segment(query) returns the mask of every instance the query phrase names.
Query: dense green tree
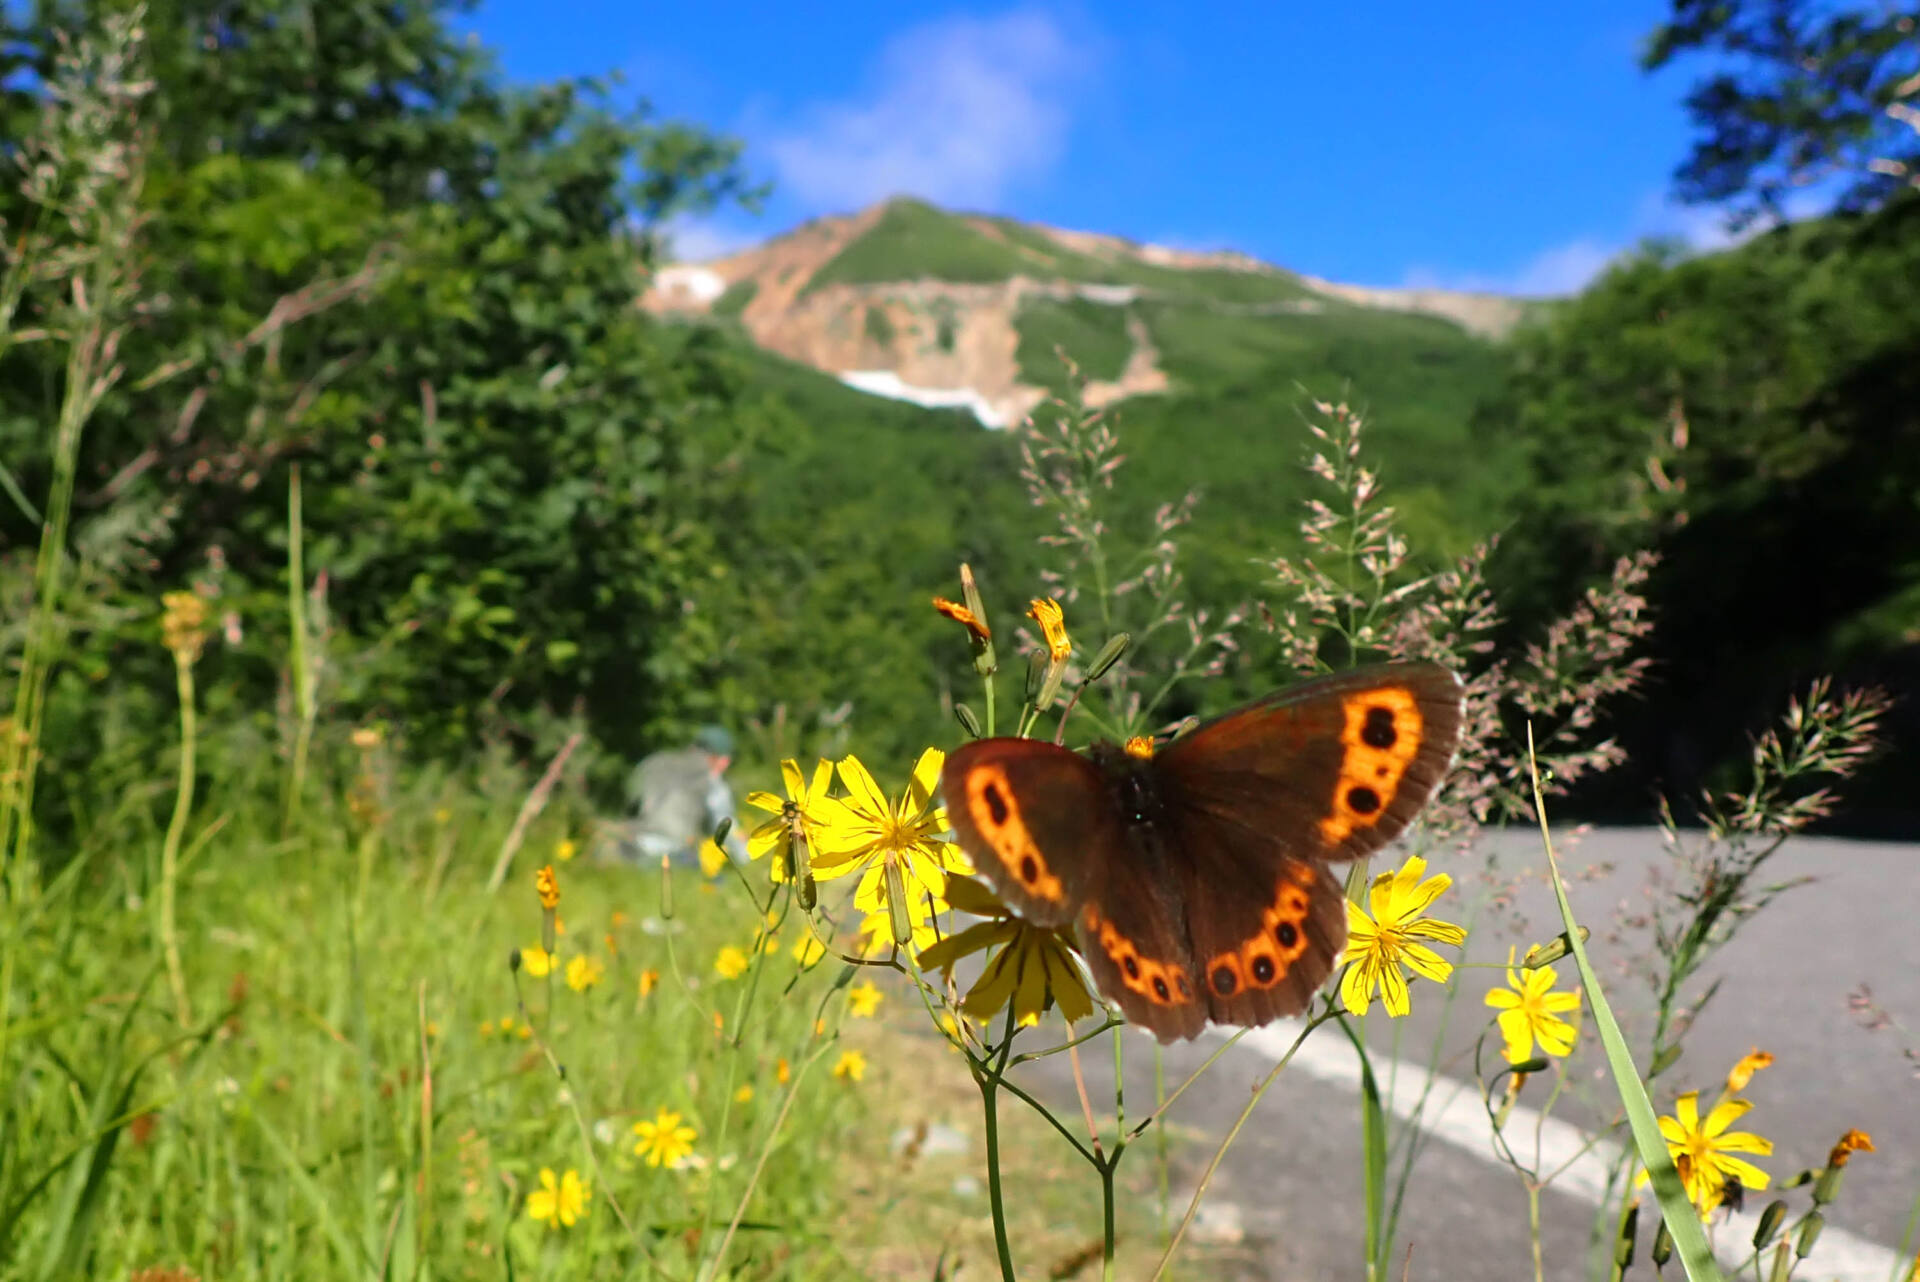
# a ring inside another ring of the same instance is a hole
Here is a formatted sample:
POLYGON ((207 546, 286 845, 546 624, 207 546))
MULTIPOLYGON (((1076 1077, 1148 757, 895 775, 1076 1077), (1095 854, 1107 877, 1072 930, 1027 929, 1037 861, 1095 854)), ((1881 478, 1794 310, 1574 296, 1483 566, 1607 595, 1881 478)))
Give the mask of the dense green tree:
POLYGON ((1920 6, 1909 4, 1836 4, 1813 0, 1672 0, 1670 19, 1653 32, 1642 61, 1652 70, 1689 58, 1706 61, 1712 70, 1691 89, 1686 103, 1699 135, 1676 177, 1681 198, 1698 202, 1731 202, 1745 214, 1779 213, 1785 196, 1812 183, 1838 182, 1842 209, 1859 210, 1876 206, 1920 173, 1920 80, 1920 6))
MULTIPOLYGON (((137 541, 104 611, 77 639, 70 674, 140 686, 161 673, 148 622, 157 590, 216 577, 246 639, 209 659, 216 698, 263 710, 285 666, 285 527, 291 465, 303 469, 308 575, 324 575, 339 666, 331 692, 351 714, 388 716, 419 747, 454 747, 482 732, 549 738, 554 717, 582 711, 604 744, 630 754, 726 709, 716 591, 724 570, 715 532, 738 489, 737 452, 758 430, 735 363, 654 323, 633 306, 655 252, 650 229, 665 216, 748 194, 733 144, 616 104, 604 87, 580 80, 513 89, 447 21, 470 5, 408 0, 371 5, 311 5, 292 0, 162 0, 147 10, 147 223, 135 245, 143 293, 119 352, 126 374, 94 415, 82 445, 75 545, 115 529, 137 541)), ((0 452, 25 495, 43 491, 62 376, 57 349, 19 347, 0 376, 0 452)), ((34 92, 61 43, 93 28, 95 5, 44 3, 9 15, 8 53, 25 72, 4 116, 15 152, 34 92)), ((39 536, 34 512, 10 501, 0 513, 0 550, 14 565, 39 536)), ((48 745, 80 761, 95 749, 84 718, 72 717, 73 743, 48 745)), ((50 302, 31 293, 22 317, 31 320, 50 302)), ((9 192, 9 221, 26 213, 9 192)))
POLYGON ((1531 485, 1496 576, 1518 628, 1533 626, 1623 551, 1650 544, 1664 557, 1650 589, 1656 662, 1647 698, 1624 715, 1623 734, 1634 764, 1611 779, 1609 801, 1642 812, 1658 788, 1685 801, 1805 679, 1828 669, 1889 684, 1912 680, 1913 638, 1920 633, 1920 325, 1912 307, 1912 282, 1920 277, 1920 202, 1906 201, 1870 217, 1836 217, 1777 230, 1729 252, 1690 258, 1657 246, 1628 260, 1514 340, 1508 391, 1482 414, 1482 430, 1523 443, 1531 485))

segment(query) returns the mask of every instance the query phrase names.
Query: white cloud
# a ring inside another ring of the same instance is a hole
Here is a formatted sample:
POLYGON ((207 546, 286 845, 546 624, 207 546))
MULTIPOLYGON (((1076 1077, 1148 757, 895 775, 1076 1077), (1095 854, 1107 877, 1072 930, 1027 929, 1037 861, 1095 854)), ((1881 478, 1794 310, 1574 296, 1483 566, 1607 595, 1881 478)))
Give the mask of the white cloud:
MULTIPOLYGON (((1600 275, 1612 262, 1646 240, 1655 238, 1680 242, 1696 253, 1711 252, 1737 244, 1765 229, 1763 225, 1753 225, 1736 234, 1728 229, 1724 211, 1715 208, 1681 205, 1660 193, 1650 193, 1640 201, 1626 230, 1616 238, 1582 236, 1537 252, 1505 273, 1451 272, 1418 266, 1408 271, 1401 287, 1411 289, 1431 288, 1534 297, 1562 296, 1578 292, 1600 275)), ((1827 197, 1808 192, 1803 199, 1789 200, 1785 211, 1789 220, 1817 215, 1829 207, 1827 197)))
POLYGON ((956 18, 915 26, 887 42, 867 93, 805 109, 797 123, 772 131, 765 147, 776 168, 778 188, 812 208, 842 210, 898 194, 917 195, 941 204, 994 207, 1011 185, 1045 174, 1061 156, 1070 127, 1069 96, 1086 63, 1085 45, 1072 39, 1053 18, 1039 12, 1015 12, 993 18, 956 18))
POLYGON ((727 256, 764 240, 764 232, 728 225, 708 219, 674 219, 660 230, 666 249, 663 260, 674 262, 703 262, 727 256))

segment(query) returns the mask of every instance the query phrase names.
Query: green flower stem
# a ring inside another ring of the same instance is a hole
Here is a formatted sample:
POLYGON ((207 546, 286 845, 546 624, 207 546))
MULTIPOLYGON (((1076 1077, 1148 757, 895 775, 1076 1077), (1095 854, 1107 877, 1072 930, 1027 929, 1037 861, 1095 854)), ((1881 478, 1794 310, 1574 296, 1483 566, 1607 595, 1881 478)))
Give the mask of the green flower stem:
POLYGON ((1009 1058, 1015 1031, 1014 1004, 1009 1000, 1002 1043, 998 1053, 1000 1062, 983 1072, 976 1066, 975 1079, 982 1093, 984 1131, 988 1172, 990 1206, 996 1248, 1003 1282, 1017 1282, 1007 1232, 1002 1183, 996 1094, 1009 1058))
POLYGON ((192 659, 185 651, 175 651, 176 686, 180 707, 181 744, 175 802, 163 843, 160 906, 160 932, 165 961, 180 1023, 187 1026, 192 1020, 179 946, 176 911, 180 848, 193 804, 195 784, 195 754, 197 730, 192 659))
POLYGON ((295 736, 284 801, 282 835, 292 834, 298 820, 318 708, 314 695, 314 674, 308 651, 309 638, 305 599, 302 502, 299 464, 295 463, 290 468, 288 519, 288 569, 287 606, 289 626, 289 664, 296 716, 295 736))

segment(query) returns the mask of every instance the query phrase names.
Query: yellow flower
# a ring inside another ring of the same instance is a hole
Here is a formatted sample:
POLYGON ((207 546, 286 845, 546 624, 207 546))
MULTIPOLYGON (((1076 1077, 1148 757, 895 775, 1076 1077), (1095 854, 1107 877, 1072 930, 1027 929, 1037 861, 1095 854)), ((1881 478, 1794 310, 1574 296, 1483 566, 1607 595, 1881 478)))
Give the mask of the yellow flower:
POLYGON ((1408 987, 1400 966, 1435 982, 1444 982, 1451 976, 1452 966, 1419 940, 1428 939, 1453 946, 1463 943, 1467 933, 1460 926, 1425 918, 1421 915, 1452 882, 1446 873, 1424 880, 1425 860, 1412 855, 1397 873, 1381 873, 1373 879, 1370 893, 1371 915, 1348 900, 1349 940, 1343 959, 1349 965, 1340 982, 1340 996, 1347 1010, 1364 1016, 1376 989, 1389 1016, 1400 1017, 1411 1011, 1408 987))
POLYGON ((596 960, 583 956, 577 956, 568 963, 566 970, 566 980, 570 988, 577 992, 583 992, 597 984, 604 974, 603 964, 596 960))
POLYGON ((1070 639, 1064 626, 1063 609, 1057 601, 1045 598, 1032 600, 1028 614, 1041 626, 1048 648, 1050 661, 1060 664, 1070 657, 1072 649, 1070 639))
POLYGON ((572 860, 577 855, 577 843, 569 837, 558 842, 554 851, 554 855, 557 860, 563 862, 572 860))
POLYGON ((945 754, 929 747, 917 761, 909 787, 897 802, 890 803, 864 765, 852 755, 839 762, 839 774, 851 794, 829 811, 834 821, 817 834, 813 865, 816 876, 824 880, 860 871, 862 875, 855 897, 855 905, 866 913, 888 910, 888 870, 896 872, 905 891, 910 915, 929 896, 941 896, 947 873, 971 870, 958 847, 935 836, 948 828, 945 812, 934 800, 945 754))
POLYGON ((438 826, 444 826, 452 820, 452 810, 444 805, 435 809, 432 816, 434 823, 438 826))
POLYGON ((716 877, 725 866, 728 856, 709 836, 701 844, 697 852, 698 861, 704 876, 710 879, 716 877))
POLYGON ((936 595, 932 599, 932 603, 937 612, 967 628, 974 638, 983 643, 991 640, 991 634, 987 625, 965 606, 936 595))
POLYGON ((641 972, 638 979, 639 996, 643 999, 651 994, 658 985, 660 974, 656 968, 648 968, 641 972))
POLYGON ((485 1020, 480 1023, 479 1028, 479 1034, 483 1037, 489 1037, 493 1034, 495 1026, 492 1020, 485 1020))
POLYGON ((723 979, 733 979, 745 972, 749 964, 747 956, 739 948, 729 945, 721 948, 715 962, 715 970, 723 979))
POLYGON ((750 1102, 754 1094, 754 1088, 749 1084, 743 1084, 734 1092, 734 1100, 738 1103, 745 1103, 750 1102))
POLYGON ((536 978, 544 978, 553 970, 557 962, 557 956, 538 945, 533 945, 521 950, 522 965, 528 974, 536 978))
POLYGON ((1828 1166, 1834 1168, 1845 1167, 1854 1151, 1874 1152, 1875 1149, 1869 1134, 1857 1129, 1850 1129, 1836 1143, 1830 1152, 1828 1166))
POLYGON ((1514 950, 1510 948, 1507 975, 1510 989, 1494 989, 1485 995, 1485 1005, 1503 1012, 1497 1018, 1505 1043, 1505 1057, 1511 1065, 1531 1060, 1536 1040, 1542 1053, 1559 1058, 1570 1054, 1576 1042, 1576 1028, 1559 1015, 1577 1009, 1581 1001, 1578 992, 1552 992, 1558 976, 1553 968, 1545 966, 1522 972, 1513 967, 1514 950))
POLYGON ((556 910, 560 895, 554 868, 550 865, 545 865, 539 869, 536 875, 536 892, 542 908, 547 911, 556 910))
POLYGON ((792 953, 794 958, 801 968, 810 968, 825 956, 827 950, 825 945, 809 931, 796 940, 792 953))
POLYGON ((773 955, 779 951, 779 938, 777 933, 768 933, 764 940, 761 951, 768 955, 773 955))
POLYGON ((755 861, 772 853, 771 876, 776 883, 786 881, 789 864, 797 866, 796 857, 807 857, 815 843, 815 831, 846 819, 841 804, 828 796, 834 766, 827 760, 818 760, 810 783, 804 779, 796 761, 789 759, 780 762, 783 779, 788 795, 784 798, 762 790, 748 793, 747 804, 774 816, 756 826, 748 836, 748 855, 755 861), (796 836, 807 848, 796 852, 796 836))
POLYGON ((863 1079, 867 1063, 864 1056, 859 1050, 845 1050, 841 1054, 832 1071, 834 1077, 857 1082, 863 1079))
POLYGON ((174 591, 162 594, 163 614, 161 624, 164 645, 183 663, 190 665, 197 659, 205 640, 208 609, 206 600, 194 592, 174 591))
POLYGON ((642 1120, 633 1124, 632 1131, 638 1139, 633 1152, 643 1157, 648 1166, 677 1169, 692 1152, 697 1133, 692 1127, 683 1124, 681 1113, 661 1108, 653 1120, 642 1120))
POLYGON ((1745 1089, 1756 1072, 1771 1066, 1774 1062, 1774 1055, 1754 1047, 1731 1070, 1726 1080, 1726 1089, 1728 1094, 1737 1094, 1745 1089))
POLYGON ((542 1168, 539 1174, 541 1187, 530 1194, 527 1203, 528 1215, 534 1219, 544 1221, 552 1228, 570 1227, 587 1214, 591 1191, 575 1170, 569 1169, 558 1179, 550 1168, 542 1168))
POLYGON ((791 1071, 789 1061, 784 1057, 777 1059, 776 1068, 776 1080, 778 1084, 785 1085, 790 1081, 791 1071))
POLYGON ((851 988, 848 993, 850 1013, 855 1017, 862 1018, 873 1017, 884 997, 882 991, 869 980, 851 988))
POLYGON ((1056 927, 1035 927, 1015 915, 982 884, 967 877, 950 878, 947 889, 953 908, 986 919, 918 953, 922 969, 950 972, 961 957, 999 946, 961 1003, 964 1013, 983 1020, 1013 1002, 1016 1021, 1023 1025, 1035 1024, 1050 1004, 1057 1004, 1069 1023, 1088 1016, 1094 1004, 1073 961, 1068 940, 1056 927))
POLYGON ((1727 1154, 1740 1153, 1767 1155, 1774 1150, 1771 1141, 1750 1132, 1727 1132, 1727 1128, 1750 1110, 1750 1102, 1729 1097, 1718 1104, 1702 1123, 1698 1115, 1698 1091, 1678 1096, 1673 1117, 1659 1117, 1658 1126, 1682 1178, 1688 1196, 1704 1220, 1724 1199, 1727 1182, 1736 1179, 1748 1190, 1761 1191, 1769 1186, 1771 1176, 1752 1164, 1727 1154))

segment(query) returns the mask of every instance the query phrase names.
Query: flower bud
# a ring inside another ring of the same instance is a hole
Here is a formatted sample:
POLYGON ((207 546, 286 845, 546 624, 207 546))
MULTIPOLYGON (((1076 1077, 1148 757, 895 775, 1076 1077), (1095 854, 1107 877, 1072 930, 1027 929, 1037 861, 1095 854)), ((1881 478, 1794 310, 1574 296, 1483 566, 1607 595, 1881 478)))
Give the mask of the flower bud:
POLYGON ((1622 1275, 1631 1264, 1636 1243, 1639 1205, 1636 1201, 1628 1210, 1615 1241, 1613 1249, 1613 1259, 1616 1276, 1622 1275))
POLYGON ((966 608, 987 635, 983 638, 977 637, 974 664, 977 673, 983 676, 992 676, 997 670, 997 661, 983 600, 979 592, 970 566, 963 563, 960 568, 963 592, 963 600, 966 608))
POLYGON ((1130 644, 1130 633, 1122 632, 1112 637, 1097 654, 1089 667, 1084 681, 1089 683, 1099 680, 1122 657, 1130 644))
POLYGON ((1814 1183, 1812 1197, 1816 1207, 1830 1204, 1836 1199, 1845 1170, 1838 1166, 1830 1166, 1820 1172, 1814 1183))
POLYGON ((1769 1282, 1789 1282, 1793 1257, 1788 1242, 1782 1240, 1776 1249, 1774 1262, 1769 1274, 1769 1282))
POLYGON ((1802 1222, 1795 1246, 1797 1256, 1803 1259, 1811 1253, 1824 1226, 1824 1217, 1820 1212, 1816 1211, 1809 1214, 1802 1222))
POLYGON ((1029 705, 1036 705, 1051 660, 1045 652, 1035 652, 1029 656, 1025 680, 1023 699, 1029 705))
POLYGON ((1045 674, 1035 705, 1036 711, 1044 711, 1052 705, 1059 693, 1065 676, 1067 664, 1065 660, 1055 660, 1046 663, 1045 674))
MULTIPOLYGON (((1572 951, 1568 935, 1563 931, 1558 937, 1545 943, 1532 946, 1524 956, 1520 964, 1523 969, 1533 969, 1553 963, 1568 955, 1572 951)), ((1579 927, 1579 936, 1582 944, 1590 938, 1591 930, 1584 925, 1579 927)))
POLYGON ((1543 1057, 1536 1057, 1512 1066, 1510 1071, 1516 1075, 1522 1077, 1544 1071, 1550 1067, 1550 1060, 1543 1057))
POLYGON ((981 724, 972 709, 964 703, 955 703, 954 708, 954 715, 965 733, 972 739, 980 739, 983 734, 981 724))
POLYGON ((1670 1260, 1673 1250, 1673 1242, 1666 1222, 1662 1218, 1651 1252, 1651 1257, 1657 1269, 1663 1267, 1670 1260))
POLYGON ((1769 1203, 1763 1212, 1752 1240, 1756 1251, 1764 1250, 1777 1232, 1786 1214, 1787 1206, 1786 1201, 1777 1199, 1769 1203))
POLYGON ((724 849, 724 842, 730 831, 733 821, 731 817, 723 817, 718 822, 712 834, 712 840, 715 846, 724 849))

